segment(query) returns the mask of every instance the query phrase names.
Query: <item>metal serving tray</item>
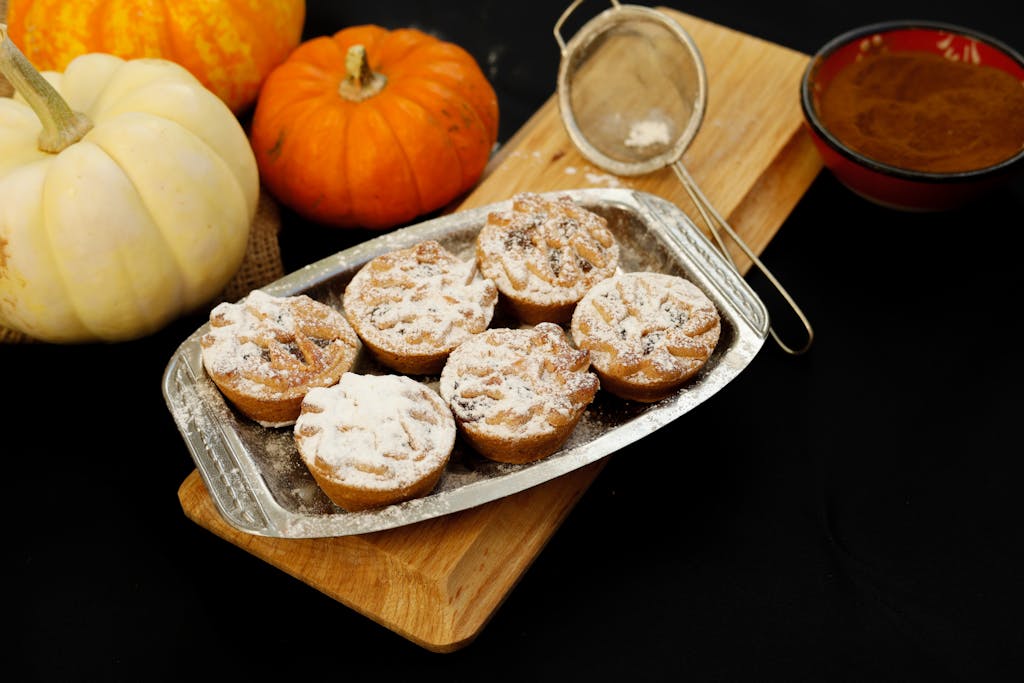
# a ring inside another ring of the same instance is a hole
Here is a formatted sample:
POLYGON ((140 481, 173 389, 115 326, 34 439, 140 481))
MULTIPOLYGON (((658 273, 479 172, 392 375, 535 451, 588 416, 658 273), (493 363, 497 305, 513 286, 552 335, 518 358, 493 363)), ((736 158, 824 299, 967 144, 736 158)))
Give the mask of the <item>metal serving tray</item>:
MULTIPOLYGON (((685 276, 701 288, 716 304, 723 320, 719 343, 703 370, 673 395, 654 404, 629 402, 600 391, 563 448, 545 459, 525 465, 500 464, 485 459, 457 440, 450 462, 436 489, 425 497, 371 511, 349 513, 335 506, 316 484, 295 450, 292 428, 265 428, 241 415, 227 403, 202 368, 200 338, 210 326, 204 324, 181 344, 167 365, 163 378, 164 398, 217 509, 232 526, 252 534, 275 537, 302 538, 344 536, 394 528, 477 506, 513 494, 594 462, 672 422, 717 392, 749 365, 765 341, 770 320, 763 303, 696 226, 674 204, 653 195, 628 189, 591 188, 546 193, 551 196, 566 194, 584 206, 606 217, 620 245, 620 265, 623 271, 655 271, 685 276)), ((262 288, 278 297, 302 293, 340 308, 345 286, 362 265, 378 255, 434 238, 463 259, 474 258, 474 239, 491 211, 508 208, 511 200, 443 216, 388 233, 304 267, 262 288)), ((390 373, 363 349, 351 371, 364 374, 390 373)), ((518 327, 500 304, 490 327, 518 327)), ((437 389, 438 376, 420 380, 437 389)))

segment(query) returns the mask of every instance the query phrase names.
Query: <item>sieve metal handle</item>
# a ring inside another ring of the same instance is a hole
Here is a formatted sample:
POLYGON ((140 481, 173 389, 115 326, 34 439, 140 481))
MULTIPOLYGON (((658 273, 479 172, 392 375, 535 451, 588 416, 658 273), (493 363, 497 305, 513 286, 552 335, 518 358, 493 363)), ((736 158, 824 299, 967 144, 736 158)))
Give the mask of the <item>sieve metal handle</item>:
POLYGON ((801 321, 807 332, 807 341, 801 346, 796 348, 784 343, 773 328, 769 326, 769 333, 784 352, 793 355, 800 355, 807 351, 813 342, 814 334, 808 319, 793 299, 758 257, 720 215, 706 198, 680 161, 687 146, 696 133, 706 106, 706 77, 700 53, 692 39, 683 27, 666 15, 655 10, 637 5, 621 5, 618 0, 610 0, 612 7, 603 11, 567 44, 561 34, 563 26, 571 14, 582 4, 583 0, 573 0, 555 24, 553 33, 561 51, 562 59, 558 81, 559 105, 566 130, 574 143, 584 156, 597 165, 619 175, 635 175, 671 165, 700 214, 727 262, 738 275, 739 270, 721 235, 724 230, 773 285, 801 321), (686 49, 695 69, 697 91, 687 129, 683 131, 672 149, 638 163, 634 161, 626 162, 610 156, 594 146, 580 130, 574 117, 567 81, 575 60, 577 48, 590 44, 598 30, 626 23, 630 18, 651 21, 655 16, 661 27, 671 31, 682 46, 686 49))
MULTIPOLYGON (((553 32, 556 40, 559 45, 561 54, 565 56, 567 49, 567 45, 561 34, 561 28, 565 22, 572 13, 584 0, 574 0, 562 14, 554 26, 553 32)), ((619 0, 610 0, 614 10, 620 7, 619 0)))
POLYGON ((774 286, 800 320, 807 333, 807 339, 803 346, 795 349, 783 342, 772 326, 768 331, 781 349, 791 355, 801 355, 811 347, 814 337, 812 326, 806 316, 787 291, 729 224, 717 211, 702 192, 681 161, 676 161, 672 167, 712 234, 719 248, 735 270, 739 272, 734 259, 724 243, 718 228, 722 228, 752 262, 774 286))

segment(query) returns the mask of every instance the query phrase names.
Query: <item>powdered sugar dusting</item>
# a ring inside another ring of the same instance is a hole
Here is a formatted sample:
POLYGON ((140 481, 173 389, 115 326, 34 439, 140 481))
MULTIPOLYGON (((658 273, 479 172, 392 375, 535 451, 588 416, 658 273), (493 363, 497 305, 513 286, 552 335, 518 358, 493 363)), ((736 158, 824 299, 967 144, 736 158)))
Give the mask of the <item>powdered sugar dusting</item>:
POLYGON ((502 439, 519 439, 549 432, 577 419, 596 394, 599 386, 596 376, 588 371, 589 361, 586 354, 571 347, 561 327, 551 323, 541 323, 532 329, 493 328, 464 342, 451 355, 440 377, 439 392, 462 423, 472 423, 474 429, 502 439))
POLYGON ((665 121, 653 120, 645 120, 636 122, 631 126, 624 144, 629 147, 640 148, 655 145, 667 145, 671 140, 669 126, 665 121))
POLYGON ((604 218, 579 206, 567 195, 550 200, 538 194, 525 192, 514 195, 511 210, 492 213, 478 235, 477 250, 481 271, 494 281, 503 294, 539 305, 559 304, 578 301, 593 284, 612 275, 618 266, 619 245, 610 231, 604 218))
POLYGON ((254 371, 262 362, 262 349, 255 341, 269 333, 274 336, 294 335, 297 326, 293 312, 279 298, 271 296, 260 290, 254 290, 239 304, 224 302, 217 305, 210 314, 219 321, 204 338, 203 355, 204 366, 210 371, 216 373, 227 373, 247 367, 254 371))
POLYGON ((491 320, 497 299, 497 290, 493 282, 481 276, 474 259, 461 261, 432 239, 406 249, 389 252, 370 261, 358 271, 346 289, 344 296, 344 307, 349 318, 361 336, 394 353, 405 355, 449 351, 470 335, 485 330, 491 320))
POLYGON ((236 390, 247 395, 267 398, 291 391, 303 391, 307 383, 318 380, 323 370, 351 362, 360 344, 354 331, 340 311, 304 295, 289 297, 276 297, 259 290, 254 290, 239 303, 224 302, 217 305, 210 313, 210 329, 201 339, 203 365, 209 374, 223 382, 228 382, 236 390))
POLYGON ((693 283, 681 277, 662 273, 632 272, 620 274, 595 286, 578 305, 573 315, 571 327, 573 339, 580 348, 587 349, 596 368, 641 380, 661 381, 673 375, 689 374, 707 359, 717 342, 720 330, 719 315, 712 301, 693 283))
POLYGON ((367 489, 390 489, 409 485, 433 471, 448 458, 454 444, 456 427, 451 412, 435 391, 404 375, 361 375, 346 372, 334 387, 312 389, 304 399, 303 410, 295 424, 295 436, 300 455, 309 467, 317 460, 332 472, 332 478, 346 485, 367 489))

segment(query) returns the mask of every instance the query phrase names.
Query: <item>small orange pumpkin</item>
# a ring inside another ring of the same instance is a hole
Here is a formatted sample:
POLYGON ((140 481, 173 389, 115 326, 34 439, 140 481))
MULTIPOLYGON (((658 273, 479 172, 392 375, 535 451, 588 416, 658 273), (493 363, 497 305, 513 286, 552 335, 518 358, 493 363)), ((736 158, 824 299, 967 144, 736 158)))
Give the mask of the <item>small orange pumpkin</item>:
POLYGON ((247 111, 255 101, 263 80, 300 43, 306 8, 305 0, 207 0, 188 2, 175 0, 9 0, 6 23, 10 37, 37 69, 63 71, 73 58, 89 52, 109 53, 122 58, 161 57, 184 66, 205 86, 217 95, 237 114, 247 111))
POLYGON ((499 133, 497 95, 472 56, 461 47, 412 28, 392 30, 362 24, 304 42, 267 77, 255 106, 250 137, 264 185, 280 202, 308 219, 330 226, 388 229, 443 207, 479 182, 499 133))

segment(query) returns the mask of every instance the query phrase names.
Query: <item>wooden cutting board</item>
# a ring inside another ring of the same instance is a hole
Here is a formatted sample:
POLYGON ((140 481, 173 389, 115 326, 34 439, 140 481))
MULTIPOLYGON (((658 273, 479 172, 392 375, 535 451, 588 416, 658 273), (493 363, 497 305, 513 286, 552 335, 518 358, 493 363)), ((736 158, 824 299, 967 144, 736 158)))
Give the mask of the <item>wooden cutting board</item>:
MULTIPOLYGON (((188 476, 178 491, 185 515, 203 527, 411 641, 434 652, 451 652, 473 641, 602 469, 604 460, 515 495, 465 511, 401 528, 358 536, 323 539, 280 539, 249 535, 227 524, 217 511, 197 471, 188 476)), ((807 55, 665 8, 690 33, 703 57, 709 84, 709 101, 703 125, 683 159, 687 168, 713 204, 756 253, 762 252, 822 167, 802 124, 798 88, 807 55)), ((671 169, 633 178, 617 178, 589 164, 574 148, 563 127, 554 95, 497 154, 480 184, 458 208, 468 208, 504 200, 521 191, 547 191, 588 187, 629 187, 659 195, 677 203, 700 226, 700 219, 671 169)), ((744 272, 750 264, 739 249, 731 249, 744 272)))

